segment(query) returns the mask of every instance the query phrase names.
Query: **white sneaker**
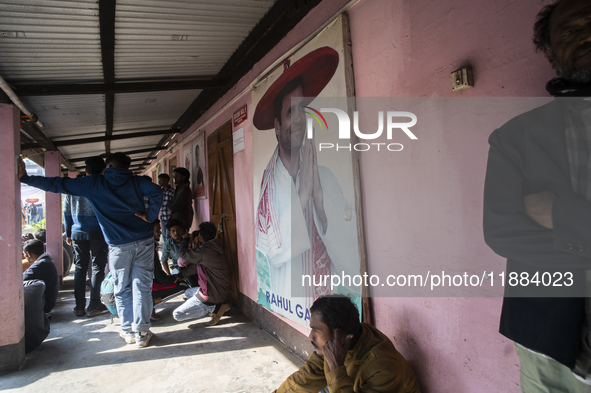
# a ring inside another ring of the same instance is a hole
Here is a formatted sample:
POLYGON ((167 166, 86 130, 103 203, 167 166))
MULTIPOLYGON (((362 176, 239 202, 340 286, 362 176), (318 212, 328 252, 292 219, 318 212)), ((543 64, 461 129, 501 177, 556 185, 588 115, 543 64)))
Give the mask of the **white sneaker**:
POLYGON ((135 341, 137 346, 140 347, 144 347, 148 346, 148 344, 153 335, 153 333, 152 332, 148 330, 147 332, 137 333, 135 337, 135 341))
POLYGON ((132 344, 136 343, 136 338, 135 333, 131 332, 127 332, 122 330, 120 332, 120 337, 124 339, 127 344, 132 344))

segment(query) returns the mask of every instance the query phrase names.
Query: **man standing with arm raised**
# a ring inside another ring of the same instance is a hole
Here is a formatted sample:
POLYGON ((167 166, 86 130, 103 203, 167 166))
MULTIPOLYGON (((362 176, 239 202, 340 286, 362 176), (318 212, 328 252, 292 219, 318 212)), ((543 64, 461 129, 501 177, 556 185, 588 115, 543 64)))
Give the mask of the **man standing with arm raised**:
POLYGON ((110 269, 115 275, 115 296, 117 309, 121 322, 121 336, 128 343, 136 343, 140 347, 146 347, 153 334, 149 331, 152 306, 151 287, 152 283, 154 243, 152 222, 156 219, 163 200, 162 190, 148 179, 136 176, 128 169, 131 161, 129 157, 122 153, 114 153, 106 159, 106 168, 103 176, 93 175, 75 179, 55 177, 28 176, 24 162, 19 160, 19 181, 46 191, 86 197, 93 207, 109 248, 109 257, 110 269), (147 211, 144 206, 144 195, 150 199, 147 211))

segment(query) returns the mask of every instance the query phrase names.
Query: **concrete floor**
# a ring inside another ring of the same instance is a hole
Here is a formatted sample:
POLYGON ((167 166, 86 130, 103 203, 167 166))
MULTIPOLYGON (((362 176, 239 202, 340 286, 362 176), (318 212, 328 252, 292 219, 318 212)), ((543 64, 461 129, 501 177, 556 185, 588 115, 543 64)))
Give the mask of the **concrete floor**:
POLYGON ((152 331, 155 335, 147 348, 138 348, 134 345, 127 345, 119 336, 119 319, 111 320, 110 314, 103 314, 94 318, 74 316, 73 274, 66 278, 58 299, 58 303, 52 312, 51 332, 39 348, 27 355, 26 363, 21 371, 0 375, 0 390, 24 392, 209 392, 271 392, 279 386, 282 381, 304 363, 272 337, 247 318, 235 307, 228 311, 218 324, 212 327, 206 326, 208 318, 180 323, 172 319, 172 310, 183 302, 181 294, 155 307, 163 319, 152 323, 152 331))

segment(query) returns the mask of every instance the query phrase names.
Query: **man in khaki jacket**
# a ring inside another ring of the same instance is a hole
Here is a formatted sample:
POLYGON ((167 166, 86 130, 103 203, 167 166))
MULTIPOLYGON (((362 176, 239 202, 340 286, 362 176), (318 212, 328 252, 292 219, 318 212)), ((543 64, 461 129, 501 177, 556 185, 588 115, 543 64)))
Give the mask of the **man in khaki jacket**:
POLYGON ((301 392, 341 393, 357 392, 421 393, 414 373, 410 366, 388 338, 373 326, 359 322, 358 310, 349 298, 340 296, 329 296, 317 299, 311 307, 310 333, 309 338, 315 351, 300 369, 285 380, 274 393, 301 392))

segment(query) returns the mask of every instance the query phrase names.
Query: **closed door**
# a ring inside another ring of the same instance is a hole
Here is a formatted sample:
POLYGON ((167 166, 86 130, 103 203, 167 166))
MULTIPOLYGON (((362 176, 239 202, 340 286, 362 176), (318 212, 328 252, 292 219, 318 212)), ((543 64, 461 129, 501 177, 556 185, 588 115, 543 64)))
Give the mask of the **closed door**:
POLYGON ((229 299, 233 304, 239 304, 238 258, 237 253, 237 244, 234 183, 233 156, 232 129, 230 121, 208 136, 207 142, 208 157, 209 191, 210 219, 218 227, 218 237, 222 240, 225 254, 230 264, 231 272, 231 289, 229 299))

